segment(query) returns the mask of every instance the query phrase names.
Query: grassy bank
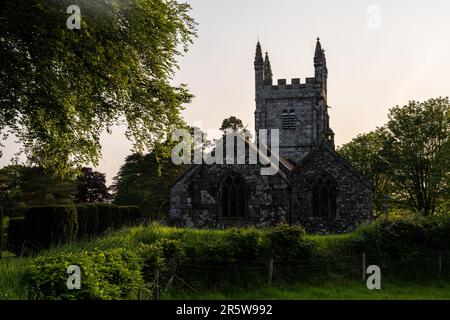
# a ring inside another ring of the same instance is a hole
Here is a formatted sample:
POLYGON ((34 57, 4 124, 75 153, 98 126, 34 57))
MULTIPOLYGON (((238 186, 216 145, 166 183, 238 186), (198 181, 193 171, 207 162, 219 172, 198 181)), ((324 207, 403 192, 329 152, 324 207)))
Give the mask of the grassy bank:
POLYGON ((215 230, 200 230, 166 227, 158 224, 128 228, 43 251, 28 257, 5 257, 0 260, 0 299, 136 299, 141 291, 153 292, 157 289, 163 299, 393 299, 442 299, 450 297, 450 255, 444 251, 448 246, 448 219, 434 222, 398 221, 380 222, 370 226, 365 226, 353 233, 342 235, 316 236, 304 235, 301 228, 282 226, 278 228, 263 230, 247 229, 215 230), (367 263, 380 265, 382 272, 382 291, 369 291, 361 281, 361 252, 367 253, 367 263), (73 264, 81 266, 84 276, 81 291, 68 292, 65 286, 67 277, 66 267, 73 264), (268 273, 272 264, 272 286, 268 286, 268 273), (155 282, 155 271, 159 272, 159 281, 155 282))

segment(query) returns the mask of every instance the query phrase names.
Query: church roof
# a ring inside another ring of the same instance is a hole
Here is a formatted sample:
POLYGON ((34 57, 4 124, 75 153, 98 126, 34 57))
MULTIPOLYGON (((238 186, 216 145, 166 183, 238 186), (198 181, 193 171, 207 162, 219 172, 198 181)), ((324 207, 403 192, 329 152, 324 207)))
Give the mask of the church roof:
MULTIPOLYGON (((272 154, 268 156, 259 148, 253 143, 246 140, 245 142, 247 146, 255 151, 260 159, 264 159, 265 166, 274 165, 279 168, 278 173, 284 180, 288 181, 287 175, 296 167, 292 163, 281 155, 276 156, 272 154), (278 164, 272 161, 273 157, 277 160, 278 164)), ((208 164, 193 164, 188 167, 175 181, 174 185, 185 178, 190 176, 200 169, 204 165, 208 164)), ((227 165, 226 163, 224 164, 212 164, 215 165, 227 165)), ((258 164, 262 164, 259 161, 258 164)))

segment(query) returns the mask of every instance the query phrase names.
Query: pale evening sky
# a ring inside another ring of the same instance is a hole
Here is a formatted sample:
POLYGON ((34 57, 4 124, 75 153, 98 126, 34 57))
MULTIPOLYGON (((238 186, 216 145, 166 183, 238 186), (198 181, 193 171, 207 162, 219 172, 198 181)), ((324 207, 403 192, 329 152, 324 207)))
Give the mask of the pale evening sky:
MULTIPOLYGON (((423 100, 433 97, 450 96, 450 82, 447 78, 450 74, 450 0, 384 0, 380 1, 346 0, 188 0, 193 9, 192 14, 198 23, 198 35, 186 56, 180 59, 180 69, 173 80, 173 84, 186 83, 195 97, 191 104, 186 105, 183 114, 189 124, 200 123, 204 130, 217 129, 224 118, 234 114, 253 129, 254 95, 254 82, 253 61, 256 42, 258 36, 264 51, 269 51, 274 80, 281 78, 287 79, 312 77, 315 40, 319 35, 326 54, 329 72, 328 87, 331 126, 336 134, 336 144, 340 145, 349 141, 358 134, 370 131, 386 123, 388 109, 396 105, 406 104, 410 99, 423 100), (371 15, 378 7, 380 14, 380 24, 378 29, 371 15)), ((124 138, 122 128, 117 128, 112 135, 104 134, 102 139, 103 157, 97 169, 106 173, 109 184, 130 151, 131 143, 124 138)), ((9 141, 3 151, 5 156, 0 159, 0 166, 7 164, 12 155, 19 148, 9 141)))

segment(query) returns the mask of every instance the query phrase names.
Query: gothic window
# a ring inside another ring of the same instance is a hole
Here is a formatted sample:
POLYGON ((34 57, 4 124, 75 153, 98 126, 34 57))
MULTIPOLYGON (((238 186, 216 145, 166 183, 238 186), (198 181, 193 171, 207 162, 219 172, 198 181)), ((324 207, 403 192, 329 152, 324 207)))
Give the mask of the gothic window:
POLYGON ((290 111, 286 110, 285 109, 282 113, 282 128, 285 129, 294 129, 296 128, 296 124, 297 116, 295 110, 291 109, 290 111))
POLYGON ((222 217, 246 217, 246 193, 245 182, 242 176, 236 173, 232 173, 226 177, 222 182, 221 187, 221 195, 222 217))
POLYGON ((336 217, 336 206, 337 188, 335 180, 331 176, 327 174, 322 174, 317 178, 313 184, 312 189, 312 212, 313 216, 318 217, 336 217))

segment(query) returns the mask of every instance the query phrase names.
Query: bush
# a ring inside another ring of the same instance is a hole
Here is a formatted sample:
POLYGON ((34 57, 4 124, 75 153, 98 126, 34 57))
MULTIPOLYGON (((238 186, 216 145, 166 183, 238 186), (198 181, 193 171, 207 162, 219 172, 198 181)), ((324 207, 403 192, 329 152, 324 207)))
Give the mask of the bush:
POLYGON ((290 226, 286 224, 281 224, 269 230, 267 236, 269 243, 268 245, 270 253, 275 259, 280 261, 283 263, 293 261, 298 261, 310 257, 312 250, 311 244, 305 240, 306 233, 304 228, 300 226, 290 226))
POLYGON ((24 238, 23 240, 24 222, 24 217, 18 217, 16 218, 10 218, 8 226, 7 235, 7 246, 8 250, 18 255, 22 255, 23 247, 24 238))
POLYGON ((144 219, 144 216, 142 210, 137 206, 128 206, 129 209, 130 219, 131 224, 135 225, 136 224, 142 223, 144 219))
POLYGON ((80 239, 91 236, 97 235, 99 222, 98 209, 96 205, 92 204, 81 204, 76 206, 78 217, 78 234, 77 238, 80 239))
POLYGON ((78 227, 78 223, 77 212, 74 206, 44 206, 40 207, 34 207, 28 210, 25 216, 24 237, 25 245, 33 250, 44 248, 48 248, 52 246, 75 240, 76 238, 78 227))
POLYGON ((120 213, 121 219, 121 225, 124 226, 130 226, 133 224, 130 212, 130 208, 127 206, 119 206, 120 213))
POLYGON ((56 256, 42 256, 35 259, 28 269, 26 278, 31 296, 41 299, 51 300, 58 299, 78 299, 99 300, 122 299, 136 299, 138 289, 144 288, 142 275, 140 271, 142 266, 141 259, 132 251, 121 248, 117 248, 104 251, 98 251, 70 253, 61 253, 56 256), (68 290, 67 285, 68 276, 66 272, 69 265, 76 265, 80 267, 81 271, 81 290, 68 290))
POLYGON ((111 216, 110 220, 111 222, 110 227, 115 229, 118 228, 122 227, 121 211, 119 207, 115 205, 110 205, 111 207, 111 212, 110 210, 111 216))
POLYGON ((0 259, 4 246, 4 224, 3 226, 4 220, 3 209, 4 208, 0 207, 0 259))
POLYGON ((110 204, 98 203, 100 204, 96 204, 96 205, 98 209, 98 215, 99 219, 98 232, 102 233, 112 226, 112 208, 110 204))

